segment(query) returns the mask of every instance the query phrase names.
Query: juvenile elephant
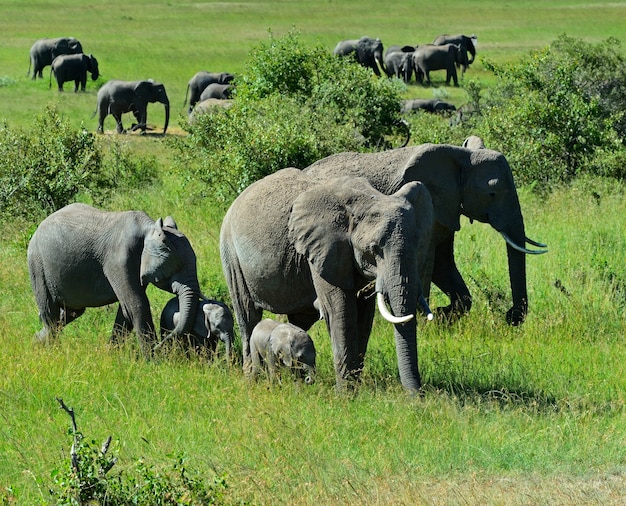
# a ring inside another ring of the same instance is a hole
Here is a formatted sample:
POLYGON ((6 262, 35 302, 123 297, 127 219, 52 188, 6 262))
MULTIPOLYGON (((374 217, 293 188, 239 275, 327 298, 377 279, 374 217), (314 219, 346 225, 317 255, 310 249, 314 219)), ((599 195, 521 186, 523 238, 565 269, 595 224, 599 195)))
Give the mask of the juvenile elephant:
POLYGON ((253 377, 257 375, 265 364, 271 379, 275 376, 279 367, 284 367, 299 371, 304 375, 306 384, 313 384, 315 380, 316 364, 316 352, 314 344, 309 335, 302 329, 290 323, 281 323, 271 319, 264 319, 255 326, 250 337, 250 347, 253 377))
POLYGON ((210 99, 229 100, 232 96, 233 92, 235 88, 233 84, 227 84, 211 83, 205 88, 200 96, 200 102, 210 99))
POLYGON ((189 94, 189 106, 188 113, 190 113, 196 104, 201 101, 200 96, 207 86, 214 83, 224 85, 232 83, 234 79, 234 75, 227 72, 215 72, 199 71, 189 80, 186 92, 185 99, 183 106, 186 105, 188 96, 189 94))
POLYGON ((248 374, 251 368, 250 337, 254 328, 262 320, 263 310, 287 315, 290 322, 306 331, 323 316, 331 338, 338 389, 342 390, 361 376, 377 300, 382 314, 395 325, 396 349, 401 380, 406 389, 419 389, 420 383, 417 360, 416 321, 413 317, 418 309, 430 313, 421 292, 419 267, 428 247, 433 220, 432 202, 424 185, 414 182, 401 187, 394 195, 386 196, 377 191, 363 178, 346 177, 325 181, 316 181, 296 168, 286 168, 251 184, 237 197, 225 215, 220 232, 220 249, 222 264, 240 331, 243 349, 244 371, 248 374), (391 312, 385 307, 385 300, 390 304, 391 312))
POLYGON ((169 123, 170 105, 164 85, 150 80, 128 82, 128 81, 111 80, 104 84, 98 92, 96 113, 98 114, 98 133, 104 133, 104 120, 109 113, 114 117, 117 125, 117 133, 125 132, 122 123, 122 114, 132 112, 138 123, 132 126, 131 131, 141 129, 144 134, 147 128, 147 104, 159 102, 165 105, 165 122, 163 131, 165 135, 169 123))
POLYGON ((100 74, 99 73, 98 63, 96 59, 93 55, 86 55, 81 53, 74 55, 62 55, 55 58, 52 63, 50 78, 50 88, 53 73, 57 82, 59 91, 63 91, 63 83, 70 81, 74 81, 75 85, 74 91, 77 92, 80 86, 83 92, 86 88, 87 76, 88 71, 91 75, 92 80, 97 80, 100 74))
POLYGON ((450 35, 444 34, 437 37, 432 43, 436 45, 457 44, 464 48, 471 57, 467 62, 467 64, 462 66, 462 74, 467 70, 468 66, 474 62, 476 54, 476 49, 475 44, 477 40, 477 36, 475 34, 468 36, 460 34, 458 35, 450 35))
POLYGON ((384 63, 383 54, 383 45, 380 39, 376 39, 364 36, 358 39, 344 40, 339 42, 334 49, 333 54, 337 56, 351 56, 355 58, 357 62, 366 67, 372 69, 377 76, 381 76, 381 71, 387 75, 389 75, 384 63))
POLYGON ((413 54, 413 61, 418 77, 419 81, 424 75, 427 83, 431 85, 430 72, 434 70, 446 70, 446 84, 450 85, 451 78, 454 82, 454 86, 458 86, 458 79, 456 67, 462 65, 467 66, 468 62, 467 51, 462 46, 454 44, 438 45, 427 44, 418 47, 413 54))
POLYGON ((407 99, 402 104, 402 112, 407 113, 412 111, 421 110, 432 113, 439 113, 452 112, 456 111, 456 107, 452 104, 438 99, 407 99))
POLYGON ((54 212, 40 223, 28 246, 27 258, 31 283, 43 328, 37 335, 40 340, 47 341, 52 338, 67 324, 82 315, 86 307, 98 307, 120 301, 112 336, 114 341, 134 328, 144 354, 149 355, 156 336, 146 290, 148 283, 176 295, 180 305, 180 320, 171 333, 174 338, 190 331, 195 317, 200 292, 196 267, 196 256, 187 237, 179 231, 171 217, 155 221, 141 211, 109 212, 99 210, 85 204, 75 203, 54 212))
POLYGON ((429 294, 431 281, 450 298, 450 305, 442 309, 443 315, 462 314, 470 310, 472 302, 470 293, 456 265, 454 257, 454 235, 460 228, 460 215, 489 224, 502 235, 507 244, 508 264, 513 305, 506 315, 507 322, 516 326, 523 322, 528 310, 528 301, 526 281, 526 254, 545 253, 546 250, 529 250, 524 247, 526 243, 542 248, 546 245, 528 239, 525 234, 524 222, 510 166, 502 153, 487 149, 471 149, 450 145, 424 144, 417 146, 376 153, 340 153, 320 160, 304 170, 309 176, 323 180, 343 175, 365 177, 377 190, 389 195, 411 181, 422 181, 432 196, 436 221, 427 255, 426 268, 421 271, 425 295, 429 294))
MULTIPOLYGON (((234 320, 231 312, 227 305, 219 301, 201 298, 198 302, 195 319, 192 327, 186 336, 191 347, 198 349, 204 348, 214 353, 220 340, 224 343, 226 356, 229 361, 234 341, 234 320)), ((168 301, 161 313, 160 322, 160 329, 162 342, 180 322, 179 300, 175 297, 168 301)))
POLYGON ((410 82, 413 72, 413 54, 415 50, 414 46, 392 46, 385 51, 384 60, 388 76, 400 78, 406 83, 410 82))
POLYGON ((37 40, 30 49, 30 58, 29 69, 26 75, 30 74, 31 68, 33 69, 32 80, 43 77, 42 71, 47 65, 51 65, 53 61, 57 56, 61 55, 78 54, 84 52, 81 44, 75 37, 62 37, 60 38, 45 38, 37 40))

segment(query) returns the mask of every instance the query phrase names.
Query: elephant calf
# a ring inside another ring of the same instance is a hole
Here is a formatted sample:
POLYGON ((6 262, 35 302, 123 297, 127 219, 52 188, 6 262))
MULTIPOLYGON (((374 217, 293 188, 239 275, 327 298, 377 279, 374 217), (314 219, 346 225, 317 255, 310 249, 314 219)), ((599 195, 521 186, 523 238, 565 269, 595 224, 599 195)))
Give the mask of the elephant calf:
MULTIPOLYGON (((206 348, 213 353, 217 350, 218 340, 224 343, 227 360, 230 360, 234 338, 234 321, 230 309, 222 302, 206 299, 199 299, 198 306, 193 326, 186 335, 188 345, 193 348, 206 348)), ((164 339, 177 325, 180 317, 179 302, 178 298, 174 297, 167 302, 161 314, 160 323, 161 338, 164 339)))
POLYGON ((79 92, 79 86, 82 91, 86 90, 87 74, 89 72, 93 81, 97 80, 99 76, 99 69, 97 59, 92 55, 86 55, 81 53, 73 55, 61 55, 56 57, 52 62, 49 87, 51 87, 53 73, 57 81, 59 91, 63 91, 63 86, 65 82, 75 81, 74 92, 79 92))
POLYGON ((306 375, 305 380, 306 384, 313 384, 315 380, 315 370, 316 352, 314 344, 309 335, 299 327, 289 323, 281 323, 271 319, 264 319, 255 326, 250 338, 250 346, 253 376, 256 376, 265 363, 271 379, 281 366, 301 371, 301 374, 306 375))

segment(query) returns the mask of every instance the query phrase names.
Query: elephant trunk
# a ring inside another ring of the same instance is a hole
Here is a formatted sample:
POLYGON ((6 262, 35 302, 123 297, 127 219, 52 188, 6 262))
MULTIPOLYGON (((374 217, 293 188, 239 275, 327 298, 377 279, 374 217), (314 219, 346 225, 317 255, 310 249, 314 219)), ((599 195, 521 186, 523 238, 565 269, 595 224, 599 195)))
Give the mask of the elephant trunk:
POLYGON ((170 105, 168 101, 166 101, 165 103, 164 101, 165 111, 165 121, 163 130, 163 134, 165 134, 167 130, 169 122, 170 114, 170 105))
POLYGON ((179 302, 179 320, 175 323, 175 327, 166 338, 166 340, 179 337, 191 332, 195 322, 196 314, 198 307, 198 301, 201 296, 199 287, 195 281, 190 283, 186 283, 174 282, 172 286, 173 292, 178 298, 179 302))
POLYGON ((315 368, 307 364, 304 364, 303 369, 305 376, 304 380, 306 384, 311 385, 315 383, 315 368))

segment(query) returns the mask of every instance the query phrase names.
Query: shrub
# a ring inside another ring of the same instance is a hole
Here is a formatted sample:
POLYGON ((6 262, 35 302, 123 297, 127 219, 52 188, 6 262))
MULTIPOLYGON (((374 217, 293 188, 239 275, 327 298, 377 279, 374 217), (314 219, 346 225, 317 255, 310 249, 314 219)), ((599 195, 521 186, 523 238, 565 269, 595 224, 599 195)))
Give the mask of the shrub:
POLYGON ((335 57, 324 48, 306 46, 300 42, 297 33, 292 32, 276 40, 270 33, 270 41, 254 49, 250 54, 245 73, 237 78, 235 99, 232 107, 225 109, 216 108, 211 112, 199 116, 192 126, 186 127, 190 135, 177 143, 182 165, 196 167, 197 175, 217 197, 229 200, 252 182, 280 169, 291 166, 302 168, 319 159, 339 151, 377 149, 401 142, 390 137, 400 117, 400 96, 403 86, 399 81, 377 78, 370 70, 348 60, 335 57))
POLYGON ((505 153, 515 171, 517 181, 521 183, 536 182, 543 186, 558 182, 566 182, 583 173, 599 173, 621 178, 626 176, 624 145, 626 96, 626 62, 619 51, 619 42, 612 38, 595 45, 563 35, 544 50, 532 52, 519 63, 507 66, 500 66, 487 62, 487 67, 493 71, 499 80, 482 101, 480 109, 482 116, 477 129, 488 145, 505 153))

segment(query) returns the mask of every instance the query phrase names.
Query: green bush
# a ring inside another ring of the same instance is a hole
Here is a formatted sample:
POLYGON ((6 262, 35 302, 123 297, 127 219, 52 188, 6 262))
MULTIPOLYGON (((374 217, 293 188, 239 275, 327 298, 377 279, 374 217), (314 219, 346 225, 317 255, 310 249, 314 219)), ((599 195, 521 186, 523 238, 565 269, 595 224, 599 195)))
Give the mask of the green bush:
POLYGON ((567 182, 584 173, 593 173, 621 178, 626 177, 624 142, 626 130, 626 62, 620 52, 619 41, 610 39, 595 45, 563 35, 544 50, 532 52, 519 63, 507 66, 500 66, 487 62, 487 68, 493 71, 499 80, 482 101, 480 111, 482 115, 477 128, 488 146, 505 153, 515 171, 518 183, 539 183, 541 187, 560 182, 567 182))
POLYGON ((232 107, 227 109, 215 108, 209 113, 198 116, 188 130, 190 136, 177 142, 181 165, 195 167, 197 177, 201 179, 214 196, 227 200, 231 199, 251 183, 277 170, 291 166, 302 168, 319 159, 339 151, 378 149, 401 143, 398 137, 392 137, 400 117, 400 96, 404 85, 398 81, 378 78, 369 70, 348 60, 335 57, 324 47, 307 47, 299 41, 298 34, 291 32, 281 38, 270 37, 269 43, 260 45, 251 52, 244 74, 237 78, 236 92, 232 107))

